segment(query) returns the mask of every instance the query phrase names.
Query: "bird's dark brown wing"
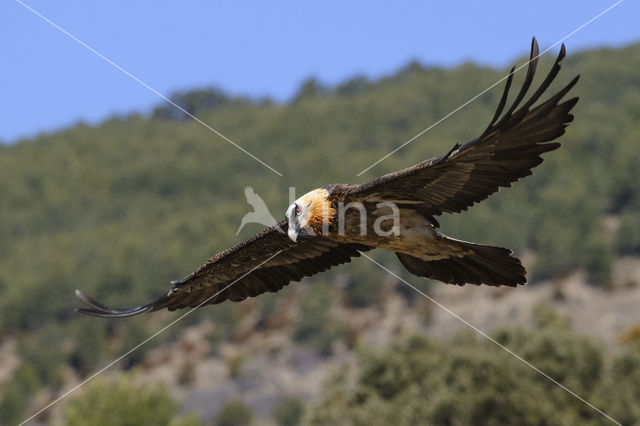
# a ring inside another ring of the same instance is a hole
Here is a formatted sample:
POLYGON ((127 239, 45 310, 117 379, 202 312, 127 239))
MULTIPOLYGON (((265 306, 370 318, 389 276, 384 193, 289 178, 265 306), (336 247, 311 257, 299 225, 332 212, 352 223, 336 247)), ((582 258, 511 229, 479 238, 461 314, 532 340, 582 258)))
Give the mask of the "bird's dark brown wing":
POLYGON ((553 141, 565 132, 565 128, 574 118, 569 112, 579 99, 574 97, 562 103, 558 103, 577 82, 578 77, 544 102, 533 107, 554 80, 560 69, 560 63, 566 54, 564 44, 549 73, 536 91, 517 109, 526 96, 534 77, 539 53, 535 37, 532 42, 531 56, 523 85, 511 106, 504 112, 514 68, 508 77, 505 89, 494 116, 486 130, 478 137, 463 145, 456 144, 447 154, 418 164, 410 168, 386 175, 362 185, 347 185, 335 187, 331 196, 352 201, 365 201, 378 202, 389 201, 411 204, 424 215, 437 216, 444 212, 451 213, 460 212, 498 191, 500 187, 508 187, 517 180, 532 173, 531 169, 543 162, 539 154, 556 149, 561 145, 553 141))
POLYGON ((77 308, 77 312, 104 317, 124 317, 165 308, 172 310, 187 307, 197 307, 206 304, 216 304, 226 300, 239 301, 267 292, 276 292, 289 283, 326 270, 334 266, 349 262, 351 258, 359 256, 359 251, 371 250, 368 246, 357 244, 341 244, 322 237, 300 238, 296 244, 287 237, 287 224, 284 220, 241 243, 214 256, 202 266, 182 280, 174 281, 171 289, 164 295, 142 306, 125 309, 110 308, 78 291, 77 295, 88 307, 77 308))

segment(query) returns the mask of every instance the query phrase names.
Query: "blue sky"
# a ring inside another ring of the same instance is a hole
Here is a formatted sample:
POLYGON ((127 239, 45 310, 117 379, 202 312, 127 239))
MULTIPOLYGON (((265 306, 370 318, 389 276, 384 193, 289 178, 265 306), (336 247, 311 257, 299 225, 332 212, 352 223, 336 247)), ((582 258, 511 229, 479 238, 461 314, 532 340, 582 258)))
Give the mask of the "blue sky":
MULTIPOLYGON (((421 2, 406 1, 324 2, 173 1, 68 1, 21 0, 149 85, 165 95, 177 90, 214 85, 232 94, 267 95, 278 100, 289 100, 304 79, 313 76, 328 84, 334 84, 358 73, 374 78, 391 73, 414 58, 427 65, 453 66, 468 60, 488 65, 505 66, 528 51, 531 36, 536 35, 543 50, 565 36, 614 3, 614 0, 574 2, 549 1, 421 2)), ((135 111, 147 112, 163 100, 31 12, 15 0, 5 0, 0 5, 0 55, 2 59, 0 91, 3 100, 0 124, 0 141, 8 142, 71 125, 79 120, 95 123, 113 114, 135 111)), ((640 41, 640 28, 637 24, 640 2, 627 0, 565 41, 570 52, 596 46, 617 46, 640 41)))

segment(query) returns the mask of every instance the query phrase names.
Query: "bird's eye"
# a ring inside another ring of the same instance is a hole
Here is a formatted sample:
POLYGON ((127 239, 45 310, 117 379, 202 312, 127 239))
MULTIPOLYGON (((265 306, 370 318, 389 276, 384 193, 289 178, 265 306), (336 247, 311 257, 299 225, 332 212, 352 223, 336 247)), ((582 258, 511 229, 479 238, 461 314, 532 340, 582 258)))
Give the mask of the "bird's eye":
POLYGON ((300 207, 297 207, 295 211, 297 217, 298 216, 300 215, 302 211, 300 207))

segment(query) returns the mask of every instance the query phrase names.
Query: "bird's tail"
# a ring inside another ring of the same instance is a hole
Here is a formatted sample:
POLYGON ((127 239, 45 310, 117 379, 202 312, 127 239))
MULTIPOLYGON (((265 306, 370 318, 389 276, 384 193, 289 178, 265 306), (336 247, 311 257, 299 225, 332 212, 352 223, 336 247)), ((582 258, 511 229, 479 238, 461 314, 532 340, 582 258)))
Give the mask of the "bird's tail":
POLYGON ((396 253, 402 264, 412 273, 419 276, 438 280, 447 283, 461 285, 466 283, 479 285, 483 284, 495 286, 505 285, 514 287, 519 284, 524 284, 526 280, 526 271, 519 259, 511 256, 512 252, 505 248, 481 245, 444 237, 448 244, 453 244, 467 253, 461 256, 429 261, 420 259, 416 257, 402 253, 396 253))

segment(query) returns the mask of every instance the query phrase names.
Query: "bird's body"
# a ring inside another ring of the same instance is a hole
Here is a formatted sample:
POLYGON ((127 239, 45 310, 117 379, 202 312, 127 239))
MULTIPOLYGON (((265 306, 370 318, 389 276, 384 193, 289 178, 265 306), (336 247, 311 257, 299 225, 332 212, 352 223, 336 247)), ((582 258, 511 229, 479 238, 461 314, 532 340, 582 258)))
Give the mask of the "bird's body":
POLYGON ((401 253, 414 254, 418 253, 427 260, 436 260, 446 255, 443 251, 442 242, 443 236, 428 218, 410 208, 405 208, 399 203, 394 203, 397 207, 397 218, 390 207, 376 202, 367 201, 351 202, 353 206, 343 200, 332 196, 331 189, 349 186, 336 184, 327 187, 312 191, 295 202, 302 205, 309 199, 309 194, 314 197, 314 206, 329 206, 325 209, 318 208, 317 212, 310 213, 312 218, 321 219, 310 224, 311 230, 317 235, 323 235, 336 242, 367 245, 401 253))
POLYGON ((168 293, 145 305, 127 309, 110 308, 77 291, 77 296, 89 306, 78 310, 93 316, 120 317, 166 308, 173 309, 219 303, 226 300, 239 301, 267 292, 279 291, 284 285, 349 261, 364 251, 379 248, 395 252, 403 265, 413 274, 457 285, 478 284, 515 286, 526 282, 526 270, 508 249, 483 245, 457 240, 441 233, 436 217, 445 213, 459 213, 499 190, 532 173, 532 169, 542 162, 541 154, 557 149, 561 144, 552 141, 562 135, 573 116, 569 113, 578 99, 561 100, 577 81, 577 77, 545 101, 534 106, 558 74, 565 52, 564 45, 550 72, 534 93, 524 102, 537 66, 538 47, 534 38, 528 70, 521 89, 510 107, 505 111, 513 70, 510 74, 496 112, 483 133, 464 145, 456 144, 445 154, 400 171, 388 174, 364 184, 332 184, 310 191, 291 204, 285 213, 286 219, 239 244, 216 255, 186 278, 174 282, 168 293))
MULTIPOLYGON (((406 197, 390 200, 375 194, 363 197, 355 195, 359 188, 352 185, 334 184, 310 192, 299 198, 292 206, 309 206, 308 217, 312 219, 297 228, 299 233, 306 228, 304 237, 323 236, 334 242, 359 245, 369 248, 380 248, 395 252, 403 265, 411 272, 420 276, 437 279, 444 282, 462 285, 466 283, 513 286, 526 282, 526 272, 520 263, 507 249, 470 243, 449 237, 440 232, 438 221, 418 210, 424 203, 406 197)), ((296 217, 287 217, 288 231, 293 230, 296 217)))

